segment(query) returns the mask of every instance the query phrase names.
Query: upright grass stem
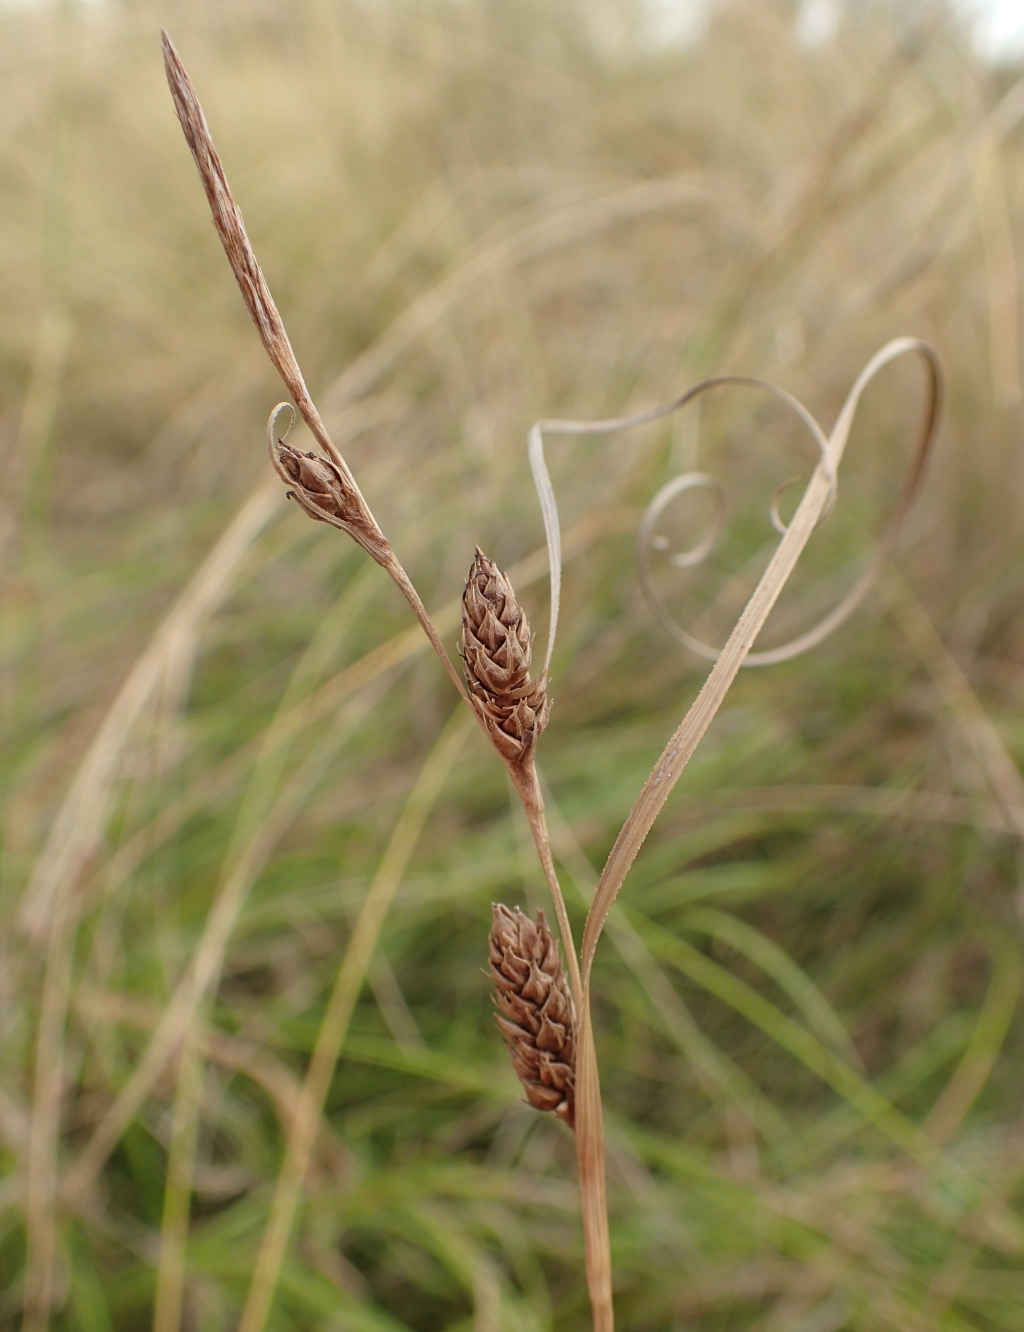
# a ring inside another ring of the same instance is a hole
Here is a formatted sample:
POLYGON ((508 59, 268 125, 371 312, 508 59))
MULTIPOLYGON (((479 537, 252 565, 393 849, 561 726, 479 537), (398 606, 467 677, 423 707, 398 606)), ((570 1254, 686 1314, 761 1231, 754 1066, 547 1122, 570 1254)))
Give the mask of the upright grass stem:
MULTIPOLYGON (((196 94, 165 32, 165 67, 175 106, 206 191, 217 230, 260 338, 325 456, 301 455, 276 433, 277 408, 267 428, 271 462, 309 516, 345 530, 395 580, 448 673, 510 773, 525 810, 555 905, 577 1008, 576 1137, 586 1248, 586 1267, 596 1332, 612 1332, 614 1323, 600 1091, 590 1011, 592 965, 603 926, 640 847, 754 644, 816 525, 836 501, 838 469, 861 394, 881 368, 909 351, 921 355, 927 367, 929 388, 923 428, 894 521, 854 590, 819 626, 785 649, 789 657, 818 643, 849 615, 889 556, 898 528, 917 490, 938 422, 941 376, 937 355, 927 344, 907 338, 891 342, 871 360, 855 384, 828 438, 803 406, 782 391, 762 385, 789 403, 811 429, 821 456, 788 529, 783 528, 773 505, 773 519, 783 534, 776 551, 699 694, 655 765, 614 845, 597 886, 577 956, 551 852, 534 761, 536 745, 548 717, 547 670, 553 649, 560 590, 561 539, 556 505, 543 454, 543 430, 580 434, 618 430, 666 415, 705 390, 733 380, 706 380, 667 408, 608 422, 541 422, 530 435, 530 455, 546 527, 551 569, 551 627, 543 672, 535 682, 529 676, 530 631, 503 576, 479 551, 464 598, 463 637, 468 689, 464 688, 416 590, 373 517, 343 457, 333 444, 307 390, 284 326, 250 245, 196 94)), ((314 1130, 355 999, 394 886, 385 875, 386 888, 371 892, 367 907, 338 978, 304 1090, 304 1111, 297 1117, 242 1322, 242 1332, 263 1332, 307 1168, 314 1130)), ((785 659, 778 652, 762 654, 763 661, 785 659)))
MULTIPOLYGON (((421 599, 372 514, 342 454, 334 444, 309 393, 282 320, 250 244, 239 209, 232 194, 197 95, 166 31, 162 35, 165 70, 175 108, 207 196, 213 220, 248 310, 268 354, 294 400, 300 414, 335 471, 345 499, 345 510, 337 515, 307 504, 307 512, 348 532, 387 572, 408 602, 460 694, 464 688, 430 621, 421 599)), ((296 480, 282 468, 274 428, 279 409, 274 410, 268 428, 271 458, 286 485, 296 480)))

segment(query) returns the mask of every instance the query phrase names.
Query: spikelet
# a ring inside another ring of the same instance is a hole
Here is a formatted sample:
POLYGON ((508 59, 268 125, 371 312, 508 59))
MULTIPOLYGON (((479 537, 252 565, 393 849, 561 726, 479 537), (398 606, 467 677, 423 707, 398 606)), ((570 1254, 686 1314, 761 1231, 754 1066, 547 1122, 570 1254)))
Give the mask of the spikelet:
POLYGON ((493 924, 489 939, 490 968, 496 987, 497 1021, 510 1051, 513 1066, 524 1088, 529 1104, 539 1110, 550 1111, 569 1126, 574 1127, 575 1014, 555 943, 541 909, 534 923, 517 908, 513 911, 500 904, 492 904, 493 924))
POLYGON ((533 682, 530 677, 531 639, 529 625, 510 584, 498 566, 477 548, 463 597, 462 652, 470 698, 501 757, 512 766, 522 768, 532 760, 538 737, 548 721, 549 707, 544 676, 533 682))
POLYGON ((362 514, 339 468, 329 459, 310 452, 303 453, 279 440, 277 448, 277 456, 283 472, 288 478, 293 488, 288 492, 311 517, 323 521, 334 520, 347 528, 361 523, 362 514))

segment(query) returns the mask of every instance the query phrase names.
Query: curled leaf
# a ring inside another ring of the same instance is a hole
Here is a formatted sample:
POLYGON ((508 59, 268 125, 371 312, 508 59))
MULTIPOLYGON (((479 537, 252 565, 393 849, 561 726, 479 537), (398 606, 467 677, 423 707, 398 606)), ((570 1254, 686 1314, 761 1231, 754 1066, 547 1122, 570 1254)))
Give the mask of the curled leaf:
MULTIPOLYGON (((550 579, 550 612, 548 637, 543 670, 548 672, 554 648, 560 605, 561 570, 561 542, 557 503, 547 467, 544 449, 544 434, 575 436, 612 433, 641 426, 671 415, 708 390, 729 385, 755 388, 773 395, 790 407, 806 424, 819 449, 820 465, 829 481, 828 499, 819 521, 826 517, 836 497, 837 484, 834 464, 830 459, 827 440, 816 420, 798 400, 782 388, 756 378, 729 375, 712 377, 698 383, 669 404, 626 417, 587 421, 550 419, 537 422, 531 429, 528 440, 528 455, 544 523, 549 557, 550 579)), ((707 655, 713 649, 707 649, 700 655, 707 655)))
MULTIPOLYGON (((675 784, 714 717, 743 663, 760 664, 785 660, 819 643, 851 614, 891 554, 898 532, 918 489, 937 430, 942 392, 941 362, 934 348, 918 339, 900 338, 885 345, 869 362, 855 382, 828 438, 806 408, 784 390, 745 378, 725 377, 703 381, 667 407, 613 421, 540 421, 530 432, 529 456, 545 524, 551 569, 551 617, 544 669, 550 662, 558 619, 561 571, 557 506, 543 452, 543 433, 578 435, 624 429, 661 418, 712 387, 732 382, 764 389, 788 404, 806 424, 819 447, 820 458, 794 515, 755 590, 720 653, 699 644, 701 654, 716 660, 702 689, 655 764, 617 838, 602 873, 585 924, 581 950, 582 999, 578 1014, 575 1093, 577 1154, 582 1197, 588 1279, 596 1332, 613 1332, 610 1250, 605 1192, 603 1120, 590 1014, 590 985, 593 960, 601 932, 628 871, 675 784), (815 628, 781 649, 754 654, 752 648, 814 529, 836 501, 838 470, 861 395, 881 368, 910 352, 922 357, 927 373, 927 392, 921 427, 896 513, 863 574, 845 598, 815 628)), ((686 488, 714 486, 700 474, 677 479, 655 497, 641 527, 641 537, 652 541, 658 510, 686 488)), ((680 560, 685 565, 708 553, 716 533, 680 560)))

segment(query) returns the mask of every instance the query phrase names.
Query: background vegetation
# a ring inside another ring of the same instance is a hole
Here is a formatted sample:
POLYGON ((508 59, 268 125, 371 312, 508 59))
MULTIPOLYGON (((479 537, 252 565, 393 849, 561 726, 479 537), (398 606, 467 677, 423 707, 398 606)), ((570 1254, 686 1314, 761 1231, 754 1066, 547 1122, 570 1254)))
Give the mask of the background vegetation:
MULTIPOLYGON (((318 530, 282 499, 261 447, 266 413, 281 396, 223 259, 163 81, 157 29, 166 24, 191 72, 310 386, 384 528, 433 609, 457 598, 476 542, 510 569, 537 628, 545 626, 543 535, 525 464, 525 431, 537 416, 609 416, 667 400, 703 374, 730 371, 775 378, 828 422, 867 355, 895 333, 930 337, 949 366, 948 413, 938 455, 893 573, 845 628, 807 659, 742 676, 633 871, 598 959, 598 1041, 608 1112, 613 1243, 621 1328, 825 1332, 1019 1329, 1024 1296, 1021 887, 1024 595, 1017 245, 1024 208, 1024 99, 1014 71, 979 66, 951 15, 937 7, 852 5, 833 43, 801 46, 783 0, 722 3, 695 45, 667 45, 640 9, 623 4, 412 0, 73 5, 1 15, 0 671, 3 834, 0 888, 0 1324, 15 1327, 47 1242, 54 1245, 54 1329, 230 1329, 236 1325, 304 1071, 359 905, 383 863, 398 889, 332 1083, 303 1208, 272 1315, 273 1328, 502 1332, 589 1326, 572 1147, 566 1130, 524 1106, 493 1025, 484 967, 491 901, 543 905, 545 889, 501 768, 472 726, 453 732, 454 694, 383 573, 334 530, 318 530), (183 1011, 186 1057, 155 1055, 183 1011), (182 1009, 200 962, 209 988, 182 1009)), ((640 782, 707 672, 666 635, 638 596, 632 533, 656 486, 693 464, 722 476, 732 500, 730 537, 700 577, 658 576, 680 619, 720 642, 774 543, 766 512, 773 488, 814 460, 791 420, 740 392, 644 433, 552 443, 551 469, 572 537, 543 766, 555 839, 575 920, 640 782)), ((879 383, 854 429, 837 514, 813 542, 765 640, 806 624, 849 583, 894 501, 922 386, 911 367, 879 383)), ((678 507, 681 545, 703 515, 678 507)))

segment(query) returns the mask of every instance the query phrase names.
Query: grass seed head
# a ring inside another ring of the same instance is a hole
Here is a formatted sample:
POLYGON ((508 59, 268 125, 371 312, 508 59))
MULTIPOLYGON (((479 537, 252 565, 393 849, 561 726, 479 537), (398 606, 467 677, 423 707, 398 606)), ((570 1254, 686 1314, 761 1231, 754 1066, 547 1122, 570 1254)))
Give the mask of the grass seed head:
POLYGON ((306 514, 315 520, 326 522, 346 532, 376 561, 386 567, 393 561, 390 546, 366 505, 347 469, 329 457, 300 451, 277 436, 276 425, 280 411, 292 411, 288 404, 280 404, 271 414, 268 424, 267 442, 271 461, 280 478, 289 487, 288 498, 294 498, 306 514))
POLYGON ((510 1050, 513 1066, 524 1088, 530 1106, 553 1113, 570 1127, 574 1127, 575 1014, 555 943, 541 909, 534 923, 517 908, 513 911, 500 904, 492 904, 493 922, 489 940, 490 967, 496 986, 497 1021, 510 1050))
POLYGON ((545 678, 530 680, 531 630, 509 581, 495 563, 477 548, 463 596, 462 652, 469 694, 498 752, 507 763, 522 767, 532 760, 537 740, 548 720, 549 710, 545 678))
POLYGON ((284 443, 278 445, 278 457, 284 471, 291 480, 293 488, 289 493, 311 517, 325 522, 325 514, 347 525, 357 524, 362 517, 362 513, 337 466, 330 460, 309 452, 303 453, 284 443))

